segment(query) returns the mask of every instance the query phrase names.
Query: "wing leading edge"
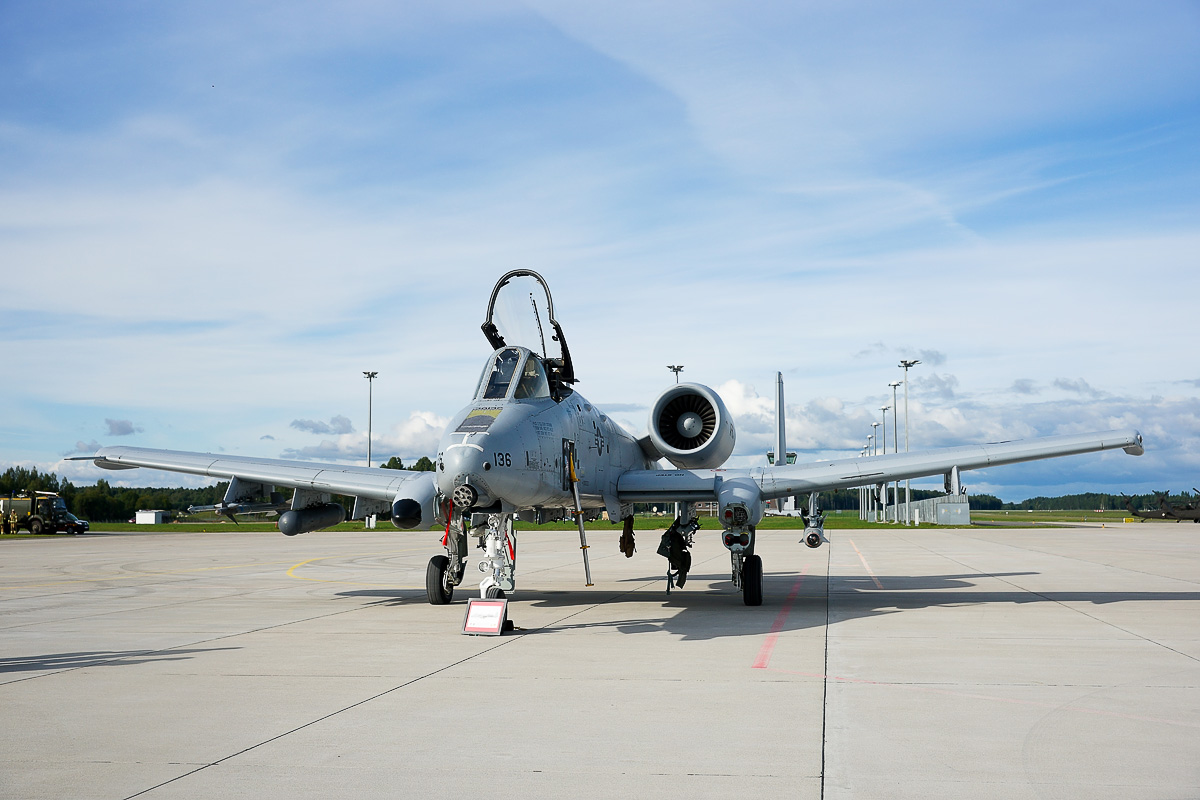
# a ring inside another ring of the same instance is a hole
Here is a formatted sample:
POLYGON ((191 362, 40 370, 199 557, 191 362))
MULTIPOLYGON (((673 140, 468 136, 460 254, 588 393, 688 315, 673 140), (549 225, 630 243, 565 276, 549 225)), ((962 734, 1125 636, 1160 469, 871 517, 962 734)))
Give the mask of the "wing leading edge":
POLYGON ((938 450, 741 470, 638 470, 624 473, 618 481, 620 502, 712 501, 716 499, 726 481, 749 478, 758 486, 761 500, 945 474, 957 468, 959 472, 1022 462, 1122 448, 1132 456, 1144 453, 1141 434, 1135 430, 1069 435, 950 448, 938 450))
POLYGON ((139 467, 228 479, 237 478, 244 481, 389 501, 406 482, 428 473, 338 465, 316 465, 308 462, 266 459, 236 456, 118 446, 101 448, 93 458, 97 466, 108 469, 123 469, 139 467))
POLYGON ((433 473, 339 465, 318 465, 307 462, 117 446, 101 448, 92 458, 96 465, 104 469, 119 470, 141 467, 239 481, 249 484, 293 488, 298 491, 292 503, 293 509, 327 501, 327 495, 345 495, 357 498, 351 517, 357 518, 369 513, 379 513, 391 506, 393 523, 406 528, 432 524, 436 516, 435 502, 436 486, 433 473))

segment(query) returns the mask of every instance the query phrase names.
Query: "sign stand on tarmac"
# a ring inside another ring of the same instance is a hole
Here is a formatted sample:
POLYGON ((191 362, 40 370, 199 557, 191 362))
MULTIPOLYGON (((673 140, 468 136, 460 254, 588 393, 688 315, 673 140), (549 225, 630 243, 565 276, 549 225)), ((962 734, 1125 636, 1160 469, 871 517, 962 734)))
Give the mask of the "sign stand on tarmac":
POLYGON ((507 620, 507 598, 491 599, 472 598, 468 602, 467 610, 464 619, 462 633, 473 635, 498 636, 502 634, 507 620))

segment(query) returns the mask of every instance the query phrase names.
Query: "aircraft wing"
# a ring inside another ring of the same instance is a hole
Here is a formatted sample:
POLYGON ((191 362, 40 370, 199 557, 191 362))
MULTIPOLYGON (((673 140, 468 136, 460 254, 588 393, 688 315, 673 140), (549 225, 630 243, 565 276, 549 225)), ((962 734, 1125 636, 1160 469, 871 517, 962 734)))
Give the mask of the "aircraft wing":
POLYGON ((620 502, 712 501, 716 499, 723 483, 735 479, 752 479, 757 485, 762 500, 838 489, 872 485, 949 473, 956 468, 959 472, 1016 463, 1121 448, 1133 456, 1144 453, 1140 433, 1131 430, 1058 436, 966 446, 928 451, 814 462, 809 464, 783 465, 745 470, 637 470, 624 473, 617 484, 620 502))
POLYGON ((385 501, 390 504, 399 497, 414 498, 423 505, 430 504, 430 509, 422 509, 426 524, 432 520, 432 497, 436 490, 433 473, 342 465, 316 464, 310 462, 267 459, 238 456, 117 446, 103 448, 90 458, 101 468, 117 470, 141 467, 275 486, 292 488, 324 494, 340 494, 368 500, 385 501))

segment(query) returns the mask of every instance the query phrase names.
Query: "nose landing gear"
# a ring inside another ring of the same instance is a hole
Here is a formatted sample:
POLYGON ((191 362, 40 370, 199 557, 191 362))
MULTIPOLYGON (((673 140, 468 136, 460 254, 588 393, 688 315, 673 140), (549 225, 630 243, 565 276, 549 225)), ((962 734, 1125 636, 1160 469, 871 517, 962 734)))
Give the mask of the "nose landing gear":
POLYGON ((515 589, 516 535, 512 527, 513 514, 480 514, 462 513, 448 523, 443 541, 445 554, 432 557, 427 565, 426 580, 427 599, 433 605, 443 605, 451 602, 455 586, 462 583, 465 571, 464 565, 468 558, 466 543, 468 534, 478 538, 480 548, 485 551, 485 556, 478 564, 478 568, 485 576, 479 585, 480 598, 502 598, 515 589))
POLYGON ((506 592, 515 590, 516 536, 512 528, 513 515, 509 514, 492 514, 487 516, 486 524, 474 530, 479 530, 480 547, 485 550, 485 558, 479 562, 478 569, 487 576, 479 583, 481 597, 492 598, 504 597, 506 592))
POLYGON ((753 537, 749 547, 743 550, 731 550, 732 572, 733 583, 742 591, 744 604, 748 606, 761 606, 763 601, 763 570, 761 557, 753 553, 753 537))

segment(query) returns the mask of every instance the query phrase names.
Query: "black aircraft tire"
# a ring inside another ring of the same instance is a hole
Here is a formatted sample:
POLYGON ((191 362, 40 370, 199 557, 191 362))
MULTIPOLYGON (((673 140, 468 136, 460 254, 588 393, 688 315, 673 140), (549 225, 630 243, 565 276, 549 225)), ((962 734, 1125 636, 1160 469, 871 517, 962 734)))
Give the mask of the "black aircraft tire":
POLYGON ((442 605, 450 603, 453 595, 453 587, 447 579, 447 575, 449 567, 449 558, 443 555, 439 555, 431 558, 427 567, 426 583, 428 602, 434 605, 442 605))
POLYGON ((505 593, 499 586, 490 586, 486 591, 486 599, 501 599, 506 597, 505 593))
POLYGON ((761 556, 752 555, 745 558, 743 565, 742 583, 744 604, 748 606, 761 606, 763 601, 763 573, 761 556))

